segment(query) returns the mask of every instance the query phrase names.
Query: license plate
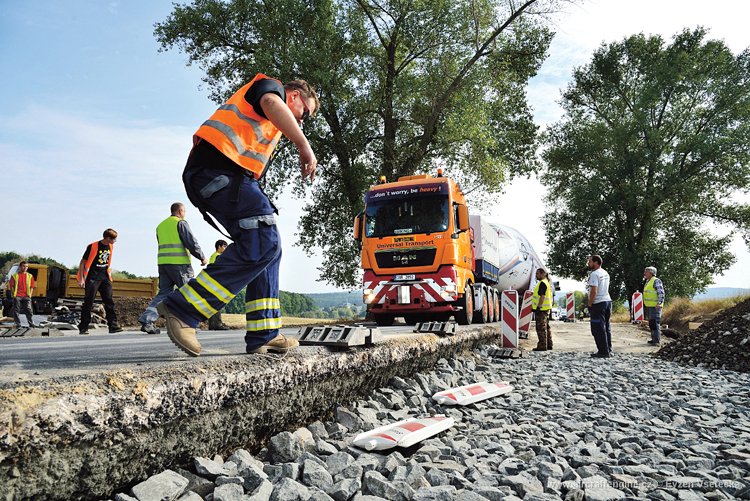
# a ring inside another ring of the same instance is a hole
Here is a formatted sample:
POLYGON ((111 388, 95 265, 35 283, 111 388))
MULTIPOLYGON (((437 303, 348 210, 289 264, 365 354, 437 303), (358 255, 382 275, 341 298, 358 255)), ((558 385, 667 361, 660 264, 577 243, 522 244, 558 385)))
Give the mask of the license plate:
POLYGON ((394 277, 394 281, 406 281, 415 280, 415 275, 413 274, 409 274, 405 275, 397 275, 394 277))

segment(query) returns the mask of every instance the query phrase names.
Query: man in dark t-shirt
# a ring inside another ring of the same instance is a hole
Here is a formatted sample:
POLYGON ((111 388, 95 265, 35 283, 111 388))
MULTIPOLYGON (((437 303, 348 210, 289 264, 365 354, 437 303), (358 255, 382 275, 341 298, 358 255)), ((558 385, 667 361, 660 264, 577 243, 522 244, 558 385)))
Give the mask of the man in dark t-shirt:
POLYGON ((112 281, 110 271, 110 267, 114 245, 117 238, 117 232, 110 228, 103 232, 102 240, 89 244, 86 249, 79 265, 78 284, 85 289, 84 303, 82 307, 79 333, 83 335, 89 334, 88 330, 91 320, 91 312, 97 292, 100 294, 104 307, 110 334, 124 330, 118 325, 112 293, 112 281))

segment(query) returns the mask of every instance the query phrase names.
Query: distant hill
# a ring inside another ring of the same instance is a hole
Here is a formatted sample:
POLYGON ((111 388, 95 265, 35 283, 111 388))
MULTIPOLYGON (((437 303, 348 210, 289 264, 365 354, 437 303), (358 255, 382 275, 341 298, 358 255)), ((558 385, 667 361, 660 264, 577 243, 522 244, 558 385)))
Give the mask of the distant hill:
POLYGON ((744 288, 720 287, 716 287, 714 288, 709 288, 703 293, 698 294, 693 297, 694 300, 719 299, 741 296, 745 296, 750 295, 750 289, 744 288))
POLYGON ((322 308, 337 307, 349 304, 358 305, 362 305, 362 291, 360 290, 349 292, 316 293, 306 293, 305 295, 313 300, 318 307, 322 308))

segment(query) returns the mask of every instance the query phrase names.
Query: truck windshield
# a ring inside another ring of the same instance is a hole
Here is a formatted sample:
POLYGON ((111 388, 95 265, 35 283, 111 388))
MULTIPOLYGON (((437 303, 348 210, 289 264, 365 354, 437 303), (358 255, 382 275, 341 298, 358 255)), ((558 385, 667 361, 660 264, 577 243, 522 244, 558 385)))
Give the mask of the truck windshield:
POLYGON ((449 224, 448 216, 449 212, 448 197, 443 195, 425 196, 403 199, 393 199, 369 203, 366 209, 365 231, 366 237, 376 237, 400 235, 429 233, 447 231, 449 224))

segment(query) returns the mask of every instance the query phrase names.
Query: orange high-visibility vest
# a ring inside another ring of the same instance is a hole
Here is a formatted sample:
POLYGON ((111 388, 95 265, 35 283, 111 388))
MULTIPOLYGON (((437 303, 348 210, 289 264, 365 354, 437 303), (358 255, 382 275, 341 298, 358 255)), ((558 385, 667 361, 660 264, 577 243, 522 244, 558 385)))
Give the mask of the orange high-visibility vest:
MULTIPOLYGON (((91 249, 88 256, 83 268, 79 270, 77 276, 79 281, 82 277, 84 281, 85 280, 96 257, 99 244, 100 245, 104 245, 100 241, 96 241, 91 244, 91 249)), ((110 266, 112 261, 113 249, 113 245, 109 243, 109 259, 107 265, 107 274, 111 282, 112 278, 110 270, 110 266)))
POLYGON ((256 113, 252 105, 247 102, 243 96, 256 81, 269 78, 262 74, 257 74, 251 81, 240 89, 206 121, 201 125, 194 135, 194 141, 197 145, 198 138, 206 140, 227 157, 242 167, 252 172, 257 180, 262 178, 271 156, 281 136, 279 129, 269 120, 256 113))

